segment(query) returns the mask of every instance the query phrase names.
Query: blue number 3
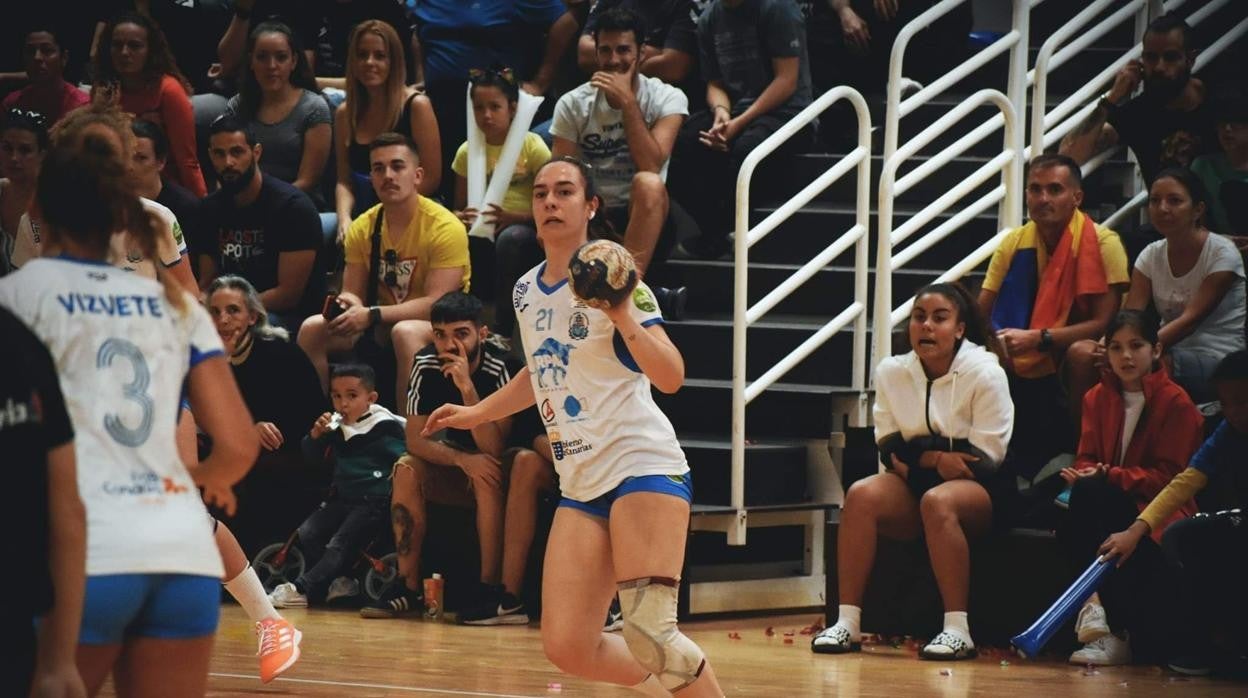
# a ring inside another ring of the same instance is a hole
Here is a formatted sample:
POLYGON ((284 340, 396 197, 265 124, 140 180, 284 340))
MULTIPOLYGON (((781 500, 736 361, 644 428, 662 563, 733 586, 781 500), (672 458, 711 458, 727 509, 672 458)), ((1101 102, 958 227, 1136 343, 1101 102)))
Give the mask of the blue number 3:
POLYGON ((142 411, 142 417, 137 428, 131 428, 123 424, 121 417, 114 413, 106 415, 104 419, 104 428, 114 440, 125 446, 137 448, 147 441, 151 433, 153 424, 154 400, 146 393, 150 383, 150 372, 146 361, 140 349, 132 343, 123 339, 113 338, 103 343, 97 353, 97 368, 105 369, 111 366, 115 359, 120 358, 128 360, 133 368, 133 380, 122 386, 123 396, 139 405, 142 411))

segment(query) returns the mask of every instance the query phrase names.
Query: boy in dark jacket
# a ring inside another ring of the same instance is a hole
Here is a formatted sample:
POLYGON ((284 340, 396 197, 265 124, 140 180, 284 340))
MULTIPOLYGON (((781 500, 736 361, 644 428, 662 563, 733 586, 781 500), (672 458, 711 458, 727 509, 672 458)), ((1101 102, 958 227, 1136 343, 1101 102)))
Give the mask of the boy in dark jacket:
POLYGON ((331 495, 297 529, 300 546, 311 566, 293 582, 279 585, 269 596, 276 608, 307 607, 310 598, 314 603, 325 600, 330 583, 349 568, 361 551, 386 524, 391 490, 390 474, 393 465, 405 452, 405 421, 376 403, 375 374, 367 365, 346 365, 335 368, 331 376, 331 400, 336 412, 322 414, 302 441, 303 454, 309 463, 333 468, 331 495))

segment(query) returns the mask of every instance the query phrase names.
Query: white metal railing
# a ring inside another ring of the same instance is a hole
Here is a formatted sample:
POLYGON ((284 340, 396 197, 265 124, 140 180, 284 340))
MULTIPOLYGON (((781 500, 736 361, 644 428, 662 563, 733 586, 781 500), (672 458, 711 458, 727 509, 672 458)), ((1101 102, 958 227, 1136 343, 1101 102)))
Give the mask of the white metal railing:
MULTIPOLYGON (((938 79, 905 99, 901 99, 902 71, 906 48, 916 33, 966 0, 941 0, 900 29, 890 55, 884 143, 884 163, 880 181, 878 212, 879 229, 874 317, 874 347, 871 368, 891 352, 891 330, 897 313, 908 313, 909 302, 894 310, 892 303, 892 272, 910 261, 995 204, 998 208, 998 230, 1021 224, 1021 198, 1024 133, 1016 124, 1018 115, 1023 113, 1028 83, 1027 67, 1031 10, 1040 0, 1012 0, 1012 30, 938 79), (1003 151, 894 229, 893 224, 895 199, 1005 125, 1003 151), (1006 92, 984 89, 961 103, 899 148, 900 120, 1004 52, 1009 51, 1009 78, 1006 92), (898 172, 903 163, 957 122, 985 103, 997 106, 1000 112, 898 179, 898 172), (1000 185, 970 204, 896 254, 894 248, 998 174, 1003 179, 1000 185)), ((977 251, 976 265, 985 257, 977 251)))
MULTIPOLYGON (((986 89, 976 92, 904 144, 883 164, 880 178, 878 213, 880 235, 877 247, 873 366, 891 353, 891 329, 908 314, 913 298, 897 307, 893 308, 892 273, 994 204, 999 204, 1004 218, 1010 221, 1021 221, 1021 153, 1017 145, 1018 128, 1016 111, 1012 100, 998 90, 986 89), (1000 110, 1005 130, 1002 152, 894 229, 893 224, 895 198, 910 189, 927 173, 950 161, 957 151, 953 144, 934 156, 923 166, 898 179, 898 170, 907 160, 953 125, 984 104, 992 104, 1000 110), (925 234, 899 253, 894 253, 894 247, 995 176, 1000 176, 1001 184, 925 234)), ((992 240, 941 276, 940 281, 956 278, 979 264, 991 254, 999 237, 999 233, 992 240)), ((1009 223, 1000 230, 1018 223, 1009 223)))
POLYGON ((852 322, 854 332, 851 388, 861 392, 866 388, 869 253, 868 242, 870 203, 871 124, 867 104, 860 93, 846 85, 831 88, 756 147, 746 157, 738 173, 736 185, 733 328, 731 506, 736 510, 733 524, 727 532, 728 544, 745 544, 747 518, 744 499, 746 405, 852 322), (856 223, 751 307, 748 302, 748 256, 750 248, 853 168, 857 169, 856 223), (858 146, 755 226, 749 226, 751 180, 758 163, 841 99, 850 102, 858 119, 858 146), (747 382, 746 344, 748 328, 850 247, 855 246, 853 300, 843 310, 757 379, 747 382))
MULTIPOLYGON (((1096 109, 1097 99, 1121 68, 1141 55, 1143 34, 1149 18, 1180 9, 1188 0, 1132 0, 1093 26, 1087 27, 1098 14, 1113 5, 1116 0, 1097 0, 1059 29, 1041 47, 1033 70, 1032 117, 1029 153, 1051 147, 1082 123, 1096 109), (1046 114, 1048 74, 1078 52, 1130 17, 1135 17, 1135 43, 1130 49, 1092 77, 1080 88, 1046 114), (1059 49, 1056 49, 1080 31, 1077 39, 1059 49)), ((1192 71, 1197 72, 1248 32, 1248 16, 1244 16, 1198 54, 1192 71)), ((1132 175, 1129 200, 1103 222, 1110 228, 1123 223, 1148 199, 1138 179, 1132 175)), ((1230 3, 1244 0, 1210 0, 1187 17, 1189 26, 1197 27, 1230 3)), ((1085 175, 1096 170, 1122 150, 1122 146, 1116 146, 1093 156, 1081 168, 1085 175)))

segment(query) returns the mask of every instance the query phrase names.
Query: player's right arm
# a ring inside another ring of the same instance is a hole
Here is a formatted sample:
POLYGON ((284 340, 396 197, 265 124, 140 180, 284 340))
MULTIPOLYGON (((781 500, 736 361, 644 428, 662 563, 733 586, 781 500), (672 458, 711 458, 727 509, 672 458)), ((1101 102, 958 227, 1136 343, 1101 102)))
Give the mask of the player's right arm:
POLYGON ((471 407, 449 404, 444 405, 431 412, 419 434, 424 437, 446 428, 469 430, 488 421, 495 421, 513 414, 535 404, 535 399, 529 369, 519 370, 505 386, 471 407))

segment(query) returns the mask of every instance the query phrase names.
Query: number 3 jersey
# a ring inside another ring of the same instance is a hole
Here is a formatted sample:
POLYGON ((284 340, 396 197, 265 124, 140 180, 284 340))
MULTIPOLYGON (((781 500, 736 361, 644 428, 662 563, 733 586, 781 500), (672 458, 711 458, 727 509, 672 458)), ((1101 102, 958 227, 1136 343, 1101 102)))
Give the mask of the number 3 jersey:
POLYGON ((223 567, 212 536, 211 523, 197 489, 178 455, 175 438, 182 386, 191 367, 223 350, 208 314, 188 293, 184 310, 171 307, 161 283, 102 263, 62 258, 34 259, 16 272, 0 280, 0 304, 12 311, 44 342, 56 363, 60 384, 76 435, 77 479, 88 522, 87 572, 91 575, 130 573, 174 573, 221 576, 223 567))
MULTIPOLYGON (((545 262, 521 277, 512 292, 537 408, 548 433, 563 496, 585 502, 611 491, 628 477, 684 474, 689 469, 670 422, 654 401, 649 380, 641 371, 608 316, 574 297, 566 279, 551 287, 541 282, 545 262)), ((645 328, 663 321, 654 296, 646 285, 639 283, 631 298, 625 300, 633 317, 645 328)))

